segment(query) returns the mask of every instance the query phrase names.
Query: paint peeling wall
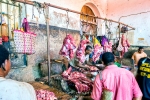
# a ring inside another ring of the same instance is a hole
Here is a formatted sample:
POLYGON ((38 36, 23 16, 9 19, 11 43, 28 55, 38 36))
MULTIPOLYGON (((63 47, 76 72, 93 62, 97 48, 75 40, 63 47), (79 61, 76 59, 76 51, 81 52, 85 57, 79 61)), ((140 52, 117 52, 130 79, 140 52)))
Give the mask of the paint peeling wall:
MULTIPOLYGON (((150 46, 150 24, 150 20, 149 15, 150 17, 150 12, 149 13, 145 13, 137 15, 130 16, 121 18, 120 21, 125 23, 134 27, 135 27, 136 30, 134 32, 132 31, 128 33, 128 37, 130 41, 131 44, 134 45, 139 46, 137 45, 144 46, 150 46), (140 39, 138 38, 144 38, 144 40, 140 39)), ((150 11, 150 7, 149 8, 150 0, 119 0, 108 0, 107 17, 112 19, 117 20, 119 21, 119 18, 122 16, 131 15, 129 14, 134 14, 142 12, 150 11)), ((114 34, 117 32, 115 28, 117 27, 117 25, 113 25, 115 26, 112 26, 114 34)))

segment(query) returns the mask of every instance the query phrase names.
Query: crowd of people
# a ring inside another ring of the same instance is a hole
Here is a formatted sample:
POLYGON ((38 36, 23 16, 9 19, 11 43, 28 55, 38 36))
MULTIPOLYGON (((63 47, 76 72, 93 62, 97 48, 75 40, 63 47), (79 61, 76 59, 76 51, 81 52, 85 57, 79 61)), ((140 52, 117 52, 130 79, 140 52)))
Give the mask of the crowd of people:
MULTIPOLYGON (((105 91, 105 89, 112 93, 112 99, 110 100, 150 100, 150 91, 149 87, 150 87, 149 83, 150 73, 150 68, 149 64, 150 64, 149 60, 150 60, 147 56, 148 55, 144 52, 144 48, 143 47, 139 47, 138 51, 133 54, 131 58, 132 63, 134 67, 134 69, 138 69, 136 78, 133 73, 127 69, 121 68, 121 65, 116 64, 116 58, 113 53, 109 52, 107 52, 103 53, 101 57, 100 56, 101 61, 104 66, 104 70, 100 71, 99 72, 96 76, 93 84, 93 88, 91 93, 91 97, 88 97, 88 99, 97 100, 101 100, 105 91)), ((88 71, 90 65, 92 64, 90 60, 86 60, 84 63, 77 62, 73 64, 77 64, 73 66, 71 67, 74 67, 75 66, 77 69, 82 68, 86 69, 88 71)), ((92 47, 88 45, 86 49, 85 48, 85 53, 86 57, 88 55, 91 55, 87 57, 91 58, 92 51, 92 47)), ((70 62, 69 60, 68 62, 70 62)), ((78 71, 80 71, 79 69, 78 71)), ((106 98, 105 100, 107 100, 106 98)), ((82 98, 83 100, 83 97, 82 98)))
MULTIPOLYGON (((104 69, 103 70, 98 72, 92 85, 93 86, 92 90, 91 95, 88 99, 95 100, 100 100, 102 99, 105 92, 109 92, 112 95, 107 95, 113 99, 110 100, 150 100, 150 57, 149 59, 144 51, 143 47, 139 47, 138 51, 134 53, 131 59, 134 66, 138 69, 138 73, 136 77, 130 71, 123 68, 118 67, 115 63, 115 58, 114 54, 110 52, 106 52, 102 54, 101 59, 102 64, 104 65, 104 69)), ((11 68, 11 65, 9 57, 9 53, 1 44, 0 46, 0 89, 3 91, 0 91, 0 98, 2 98, 2 100, 36 100, 36 94, 33 87, 27 83, 23 82, 19 82, 14 80, 4 78, 8 75, 8 74, 11 68)), ((87 79, 89 79, 93 76, 91 74, 86 72, 90 72, 90 67, 93 63, 89 60, 89 56, 92 52, 92 47, 88 44, 85 49, 85 58, 84 62, 81 63, 75 56, 74 59, 72 59, 68 60, 68 58, 64 56, 63 63, 64 61, 64 72, 69 70, 70 72, 67 73, 80 72, 75 76, 74 74, 74 77, 78 77, 82 76, 81 80, 77 80, 77 82, 79 84, 82 82, 82 86, 86 87, 83 83, 91 83, 92 81, 89 82, 87 79)), ((76 87, 80 88, 80 85, 75 85, 76 87)), ((71 79, 71 74, 70 75, 68 79, 71 79)), ((73 80, 74 84, 76 84, 76 82, 75 82, 73 80)))

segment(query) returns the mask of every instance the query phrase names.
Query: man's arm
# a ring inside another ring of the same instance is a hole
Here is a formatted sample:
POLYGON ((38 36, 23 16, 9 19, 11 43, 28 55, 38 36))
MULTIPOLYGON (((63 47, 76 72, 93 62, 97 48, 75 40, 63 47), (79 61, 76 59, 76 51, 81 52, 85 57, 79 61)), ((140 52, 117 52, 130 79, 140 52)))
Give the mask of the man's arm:
POLYGON ((134 60, 135 56, 135 53, 134 53, 131 58, 131 63, 133 66, 134 68, 135 64, 135 60, 134 62, 135 58, 134 60))
POLYGON ((77 67, 83 68, 87 68, 89 67, 82 64, 82 63, 76 60, 75 59, 75 63, 77 67))
POLYGON ((90 57, 89 61, 86 61, 86 64, 90 66, 94 65, 92 63, 92 59, 90 57))
POLYGON ((133 98, 133 100, 142 100, 142 97, 138 97, 140 98, 133 98))

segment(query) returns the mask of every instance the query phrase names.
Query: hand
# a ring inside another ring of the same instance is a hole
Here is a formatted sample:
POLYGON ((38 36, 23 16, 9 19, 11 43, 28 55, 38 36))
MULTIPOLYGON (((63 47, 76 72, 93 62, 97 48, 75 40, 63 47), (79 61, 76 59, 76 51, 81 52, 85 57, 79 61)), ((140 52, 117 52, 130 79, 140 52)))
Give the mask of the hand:
POLYGON ((93 78, 94 76, 89 72, 87 72, 86 75, 88 78, 93 78))
POLYGON ((88 67, 84 68, 86 71, 90 71, 90 69, 91 68, 88 67))
POLYGON ((83 68, 78 69, 83 73, 85 72, 85 69, 83 68))
POLYGON ((90 67, 88 65, 84 65, 86 67, 90 67))

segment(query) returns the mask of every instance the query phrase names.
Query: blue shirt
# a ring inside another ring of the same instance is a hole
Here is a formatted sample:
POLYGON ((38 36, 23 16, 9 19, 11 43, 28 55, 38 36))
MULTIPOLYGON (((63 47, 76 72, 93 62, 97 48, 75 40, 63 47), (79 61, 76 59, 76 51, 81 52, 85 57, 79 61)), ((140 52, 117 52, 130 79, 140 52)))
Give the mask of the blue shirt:
POLYGON ((137 81, 141 90, 143 94, 143 97, 148 99, 149 100, 150 100, 150 59, 145 57, 146 58, 141 58, 138 63, 138 72, 137 81))

